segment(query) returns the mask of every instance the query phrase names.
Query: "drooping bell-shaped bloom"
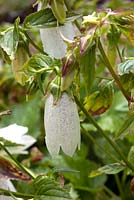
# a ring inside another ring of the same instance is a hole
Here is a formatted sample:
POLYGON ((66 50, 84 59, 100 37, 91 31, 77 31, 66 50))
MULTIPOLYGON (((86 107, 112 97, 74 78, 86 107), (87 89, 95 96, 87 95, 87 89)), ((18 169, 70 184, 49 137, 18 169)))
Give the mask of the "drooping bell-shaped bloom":
POLYGON ((11 150, 12 153, 15 154, 24 154, 26 153, 26 149, 33 145, 36 141, 32 136, 25 134, 28 132, 28 128, 26 127, 15 124, 12 124, 8 126, 3 128, 0 128, 0 137, 1 137, 12 142, 22 145, 23 146, 15 147, 15 151, 14 148, 14 146, 11 150))
POLYGON ((63 40, 62 35, 69 40, 73 40, 73 38, 76 34, 76 29, 72 23, 65 23, 65 25, 59 27, 55 27, 51 28, 40 29, 40 34, 43 45, 44 51, 50 55, 56 58, 63 58, 65 55, 66 50, 67 46, 63 40))
POLYGON ((72 156, 74 153, 77 147, 80 149, 80 124, 78 112, 77 107, 75 103, 68 94, 64 93, 63 93, 60 99, 54 105, 54 99, 52 94, 50 94, 46 100, 45 109, 45 114, 44 119, 46 134, 46 143, 48 150, 52 156, 57 156, 61 148, 64 153, 70 156, 72 156))
MULTIPOLYGON (((79 32, 75 25, 71 22, 65 22, 65 24, 61 26, 48 28, 41 28, 40 31, 41 40, 43 45, 44 51, 49 54, 49 55, 59 59, 63 58, 65 56, 67 45, 63 40, 63 37, 67 39, 72 41, 75 35, 79 33, 79 32)), ((38 10, 40 10, 43 4, 39 3, 38 8, 38 10)))

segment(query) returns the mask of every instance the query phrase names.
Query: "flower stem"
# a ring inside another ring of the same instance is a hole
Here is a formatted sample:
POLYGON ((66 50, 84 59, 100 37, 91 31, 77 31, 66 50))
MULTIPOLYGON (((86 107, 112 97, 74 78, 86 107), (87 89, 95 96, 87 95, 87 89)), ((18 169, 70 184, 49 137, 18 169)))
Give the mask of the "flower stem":
POLYGON ((119 49, 118 45, 116 45, 116 48, 121 62, 123 62, 123 59, 119 49))
POLYGON ((118 174, 116 174, 114 175, 117 186, 120 193, 121 199, 124 200, 124 194, 120 180, 118 174))
POLYGON ((97 123, 93 117, 89 114, 83 105, 75 95, 74 94, 74 98, 76 102, 76 103, 83 112, 87 118, 89 122, 93 124, 101 135, 105 138, 108 142, 119 155, 120 157, 130 169, 134 172, 134 166, 132 165, 131 164, 126 158, 123 153, 122 153, 120 149, 114 141, 109 137, 97 123))
POLYGON ((17 166, 27 174, 33 179, 35 178, 31 172, 30 174, 30 171, 24 167, 21 163, 17 161, 7 149, 2 142, 0 142, 0 146, 9 156, 17 165, 17 166))
POLYGON ((34 43, 34 42, 30 37, 27 32, 21 29, 21 30, 25 35, 28 40, 39 52, 43 54, 48 55, 48 54, 43 51, 39 46, 34 43))
POLYGON ((17 197, 25 199, 31 199, 35 196, 34 195, 17 192, 14 192, 0 188, 0 195, 11 196, 12 193, 15 197, 17 197))
MULTIPOLYGON (((68 11, 71 11, 72 10, 69 4, 68 0, 64 0, 65 5, 68 11)), ((74 20, 74 22, 79 31, 81 30, 80 26, 77 20, 74 20)))
POLYGON ((127 100, 129 103, 131 99, 128 95, 124 88, 123 88, 122 84, 120 80, 114 71, 112 66, 107 56, 101 43, 100 38, 98 41, 98 47, 103 58, 106 66, 110 72, 116 83, 120 89, 127 100))
POLYGON ((104 185, 103 188, 106 193, 110 196, 113 197, 112 199, 116 198, 114 199, 117 199, 117 195, 110 190, 109 188, 104 185))
POLYGON ((118 159, 107 150, 107 151, 98 143, 96 141, 92 135, 90 134, 89 133, 81 124, 81 129, 84 134, 97 146, 98 146, 98 148, 104 152, 109 158, 110 156, 112 160, 116 162, 120 162, 118 159))

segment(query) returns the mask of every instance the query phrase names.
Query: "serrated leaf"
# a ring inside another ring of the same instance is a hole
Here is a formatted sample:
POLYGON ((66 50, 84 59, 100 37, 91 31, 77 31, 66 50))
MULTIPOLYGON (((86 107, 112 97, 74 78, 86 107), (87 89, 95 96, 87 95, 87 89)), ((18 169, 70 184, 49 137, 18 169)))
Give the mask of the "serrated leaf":
POLYGON ((126 168, 127 167, 120 163, 111 163, 113 164, 109 164, 99 168, 96 170, 91 172, 89 176, 90 177, 94 177, 100 175, 104 173, 105 174, 116 174, 120 172, 126 168))
POLYGON ((119 75, 130 74, 130 73, 134 73, 134 59, 130 60, 128 60, 122 63, 121 62, 118 66, 118 69, 119 75))
POLYGON ((80 68, 84 81, 87 92, 89 95, 90 90, 94 80, 95 74, 95 50, 96 48, 94 44, 93 46, 88 49, 85 53, 85 54, 82 55, 79 62, 80 66, 80 68))
POLYGON ((47 196, 53 198, 51 199, 55 198, 58 198, 59 200, 64 199, 70 199, 69 194, 69 192, 62 187, 61 188, 60 184, 53 179, 44 175, 41 175, 39 176, 34 180, 33 185, 35 189, 36 193, 35 195, 40 198, 40 196, 42 200, 42 198, 47 196))
POLYGON ((134 121, 134 112, 129 112, 128 116, 127 116, 122 125, 120 129, 115 133, 116 137, 115 139, 123 136, 125 131, 127 131, 131 125, 134 121))

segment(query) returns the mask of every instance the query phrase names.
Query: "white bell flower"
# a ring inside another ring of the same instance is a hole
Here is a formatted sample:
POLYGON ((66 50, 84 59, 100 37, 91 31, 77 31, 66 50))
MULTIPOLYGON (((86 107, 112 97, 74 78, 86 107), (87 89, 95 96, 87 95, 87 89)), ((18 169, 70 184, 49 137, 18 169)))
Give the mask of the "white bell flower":
POLYGON ((44 121, 46 133, 46 143, 48 150, 52 156, 57 156, 61 148, 64 153, 70 156, 72 156, 74 153, 77 147, 80 149, 80 124, 78 112, 77 107, 74 101, 65 93, 63 93, 63 94, 56 104, 54 104, 54 99, 52 94, 50 94, 46 100, 45 109, 44 121))
POLYGON ((11 152, 14 154, 23 154, 27 153, 26 150, 28 148, 36 142, 35 138, 31 137, 33 136, 27 135, 25 134, 28 132, 28 128, 26 127, 15 124, 12 124, 8 126, 3 128, 0 128, 0 137, 4 138, 5 139, 18 144, 22 145, 24 146, 15 147, 15 150, 13 146, 12 148, 11 146, 10 151, 11 152))
POLYGON ((43 44, 44 51, 50 55, 56 58, 60 58, 59 59, 64 57, 66 52, 67 45, 66 44, 63 40, 62 35, 69 40, 73 40, 73 39, 76 34, 76 29, 72 23, 65 23, 65 25, 57 27, 48 28, 40 29, 40 32, 41 40, 43 44))
MULTIPOLYGON (((73 39, 79 32, 75 25, 71 22, 66 22, 65 24, 61 26, 48 28, 44 28, 40 29, 40 33, 41 39, 43 46, 44 51, 50 55, 51 56, 60 59, 64 57, 66 52, 67 45, 64 41, 63 37, 67 39, 68 40, 72 41, 73 39)), ((43 4, 39 3, 38 8, 38 10, 40 10, 43 4)))
MULTIPOLYGON (((11 152, 9 153, 18 154, 16 153, 21 154, 19 153, 23 154, 27 152, 25 150, 35 143, 36 140, 31 136, 25 134, 28 132, 28 128, 26 127, 15 124, 13 124, 3 128, 0 128, 0 137, 4 138, 5 139, 16 143, 19 144, 24 145, 21 147, 16 147, 14 148, 18 150, 14 150, 13 151, 14 147, 8 150, 11 152)), ((12 183, 9 179, 6 179, 0 178, 0 188, 8 190, 13 191, 15 192, 16 190, 12 183)), ((0 200, 13 200, 13 198, 9 196, 0 195, 0 200)), ((22 199, 18 198, 16 199, 20 200, 22 199)), ((1 152, 2 154, 2 151, 1 152)))

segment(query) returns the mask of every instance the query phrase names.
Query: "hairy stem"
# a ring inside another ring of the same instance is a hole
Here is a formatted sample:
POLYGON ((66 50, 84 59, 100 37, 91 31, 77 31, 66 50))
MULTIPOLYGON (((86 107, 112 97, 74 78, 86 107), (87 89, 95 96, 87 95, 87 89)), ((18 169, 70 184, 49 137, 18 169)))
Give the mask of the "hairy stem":
POLYGON ((108 58, 101 43, 100 38, 98 41, 98 47, 103 58, 106 66, 114 79, 116 83, 127 100, 129 103, 131 99, 123 87, 121 82, 119 78, 114 71, 112 66, 111 63, 110 63, 108 58))
POLYGON ((76 102, 79 107, 83 112, 87 118, 87 120, 95 126, 98 131, 108 142, 119 155, 120 157, 131 170, 134 171, 134 166, 130 164, 132 163, 128 162, 127 158, 125 156, 115 142, 108 136, 98 124, 95 120, 87 111, 83 105, 75 95, 74 97, 76 102))
POLYGON ((21 32, 22 30, 28 40, 35 48, 36 49, 41 53, 47 55, 49 55, 43 51, 39 46, 34 43, 34 42, 30 37, 27 32, 21 29, 21 32))
POLYGON ((98 148, 102 151, 109 157, 111 157, 112 160, 116 162, 120 162, 118 159, 107 150, 107 151, 98 143, 96 141, 92 135, 88 133, 90 132, 86 131, 86 130, 81 124, 81 129, 83 134, 84 133, 97 147, 98 145, 98 148))
POLYGON ((24 167, 21 163, 17 161, 7 149, 2 142, 0 142, 0 146, 9 156, 17 165, 19 168, 27 174, 33 179, 35 178, 30 172, 29 170, 24 167))
POLYGON ((114 175, 115 179, 119 192, 122 199, 122 200, 126 200, 124 198, 124 194, 120 180, 118 174, 116 174, 114 175))
POLYGON ((17 197, 25 199, 31 199, 35 196, 33 195, 23 193, 15 192, 14 192, 0 188, 0 195, 11 196, 12 193, 15 197, 17 197))

